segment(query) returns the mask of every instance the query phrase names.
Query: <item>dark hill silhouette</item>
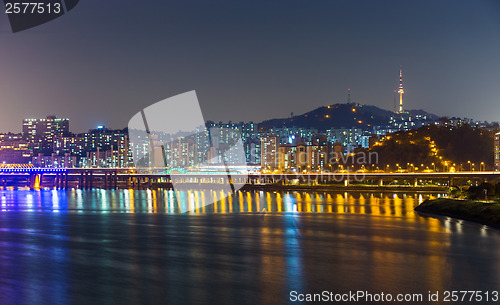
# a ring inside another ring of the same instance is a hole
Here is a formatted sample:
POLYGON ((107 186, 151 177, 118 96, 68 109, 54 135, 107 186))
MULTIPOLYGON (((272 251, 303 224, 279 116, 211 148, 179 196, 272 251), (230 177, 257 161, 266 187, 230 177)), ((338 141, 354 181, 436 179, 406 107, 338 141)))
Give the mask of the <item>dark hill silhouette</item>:
MULTIPOLYGON (((306 113, 288 118, 267 120, 259 123, 259 131, 266 131, 271 128, 288 127, 313 128, 323 131, 334 128, 368 128, 371 126, 381 126, 388 125, 391 117, 396 115, 394 112, 382 109, 375 106, 356 104, 337 104, 321 107, 306 113)), ((426 115, 432 120, 437 120, 438 116, 426 112, 422 110, 409 110, 410 115, 426 115)))

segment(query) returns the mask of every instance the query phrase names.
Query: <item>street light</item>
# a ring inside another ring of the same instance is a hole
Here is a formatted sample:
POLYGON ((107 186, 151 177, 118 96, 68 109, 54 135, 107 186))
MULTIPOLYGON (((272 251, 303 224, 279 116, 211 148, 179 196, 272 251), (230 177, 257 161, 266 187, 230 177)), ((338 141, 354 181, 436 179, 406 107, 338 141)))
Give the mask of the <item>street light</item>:
POLYGON ((485 171, 485 166, 484 162, 481 162, 480 165, 480 171, 485 171))

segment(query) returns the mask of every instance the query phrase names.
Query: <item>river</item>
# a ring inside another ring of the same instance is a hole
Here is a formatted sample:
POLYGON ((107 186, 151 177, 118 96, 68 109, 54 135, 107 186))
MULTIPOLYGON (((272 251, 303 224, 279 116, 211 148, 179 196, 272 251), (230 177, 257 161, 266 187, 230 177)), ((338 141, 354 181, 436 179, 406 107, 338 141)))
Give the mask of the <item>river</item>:
POLYGON ((481 290, 482 302, 466 302, 457 304, 494 304, 493 291, 500 290, 500 231, 485 226, 447 218, 435 218, 417 215, 412 209, 425 199, 437 197, 441 194, 412 193, 322 192, 238 192, 229 198, 203 208, 194 200, 195 211, 177 214, 179 201, 208 194, 144 190, 71 190, 0 190, 0 304, 282 304, 314 304, 299 301, 300 296, 326 291, 339 296, 360 291, 374 295, 389 294, 394 298, 399 294, 422 294, 423 302, 416 299, 406 302, 384 302, 367 299, 342 302, 342 304, 431 304, 427 295, 439 293, 437 304, 455 304, 443 301, 446 291, 481 290))

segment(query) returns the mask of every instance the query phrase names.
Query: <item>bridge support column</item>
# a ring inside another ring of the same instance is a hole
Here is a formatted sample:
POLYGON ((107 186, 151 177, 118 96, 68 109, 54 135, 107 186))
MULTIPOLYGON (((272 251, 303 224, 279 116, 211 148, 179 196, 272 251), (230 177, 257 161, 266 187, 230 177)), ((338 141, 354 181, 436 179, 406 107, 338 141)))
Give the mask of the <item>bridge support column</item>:
POLYGON ((35 186, 35 180, 37 175, 35 174, 30 174, 29 177, 29 185, 30 189, 33 189, 35 186))
POLYGON ((413 186, 416 186, 414 187, 418 186, 418 180, 419 179, 415 178, 413 180, 413 186))
POLYGON ((347 178, 344 180, 344 184, 345 186, 349 186, 349 179, 347 178))
POLYGON ((93 175, 92 171, 87 171, 85 177, 85 188, 90 189, 94 188, 93 187, 93 175))
POLYGON ((378 182, 378 186, 383 186, 383 180, 381 177, 378 182))
POLYGON ((84 187, 84 183, 85 177, 84 179, 84 174, 83 172, 80 174, 78 187, 81 189, 85 188, 84 187))

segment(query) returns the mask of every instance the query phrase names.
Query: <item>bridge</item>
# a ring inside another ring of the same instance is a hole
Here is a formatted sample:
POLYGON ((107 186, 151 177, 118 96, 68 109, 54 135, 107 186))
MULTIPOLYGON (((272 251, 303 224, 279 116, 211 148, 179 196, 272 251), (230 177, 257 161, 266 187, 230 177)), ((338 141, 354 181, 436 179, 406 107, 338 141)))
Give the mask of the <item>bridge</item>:
MULTIPOLYGON (((163 170, 148 171, 131 168, 38 168, 31 166, 10 166, 0 165, 0 186, 21 186, 33 188, 47 187, 62 188, 72 187, 85 189, 96 188, 148 188, 157 187, 172 188, 172 178, 175 177, 175 183, 189 187, 211 187, 223 184, 228 180, 228 173, 222 171, 210 173, 182 173, 170 174, 163 170)), ((359 183, 383 186, 390 182, 395 182, 417 186, 422 183, 429 182, 434 183, 438 181, 447 186, 454 185, 454 181, 460 181, 469 180, 478 182, 489 181, 500 178, 500 172, 494 171, 429 172, 359 172, 309 173, 255 173, 245 174, 229 173, 231 182, 240 184, 253 185, 274 184, 285 185, 298 183, 311 185, 326 184, 342 184, 346 186, 353 183, 359 183)))

